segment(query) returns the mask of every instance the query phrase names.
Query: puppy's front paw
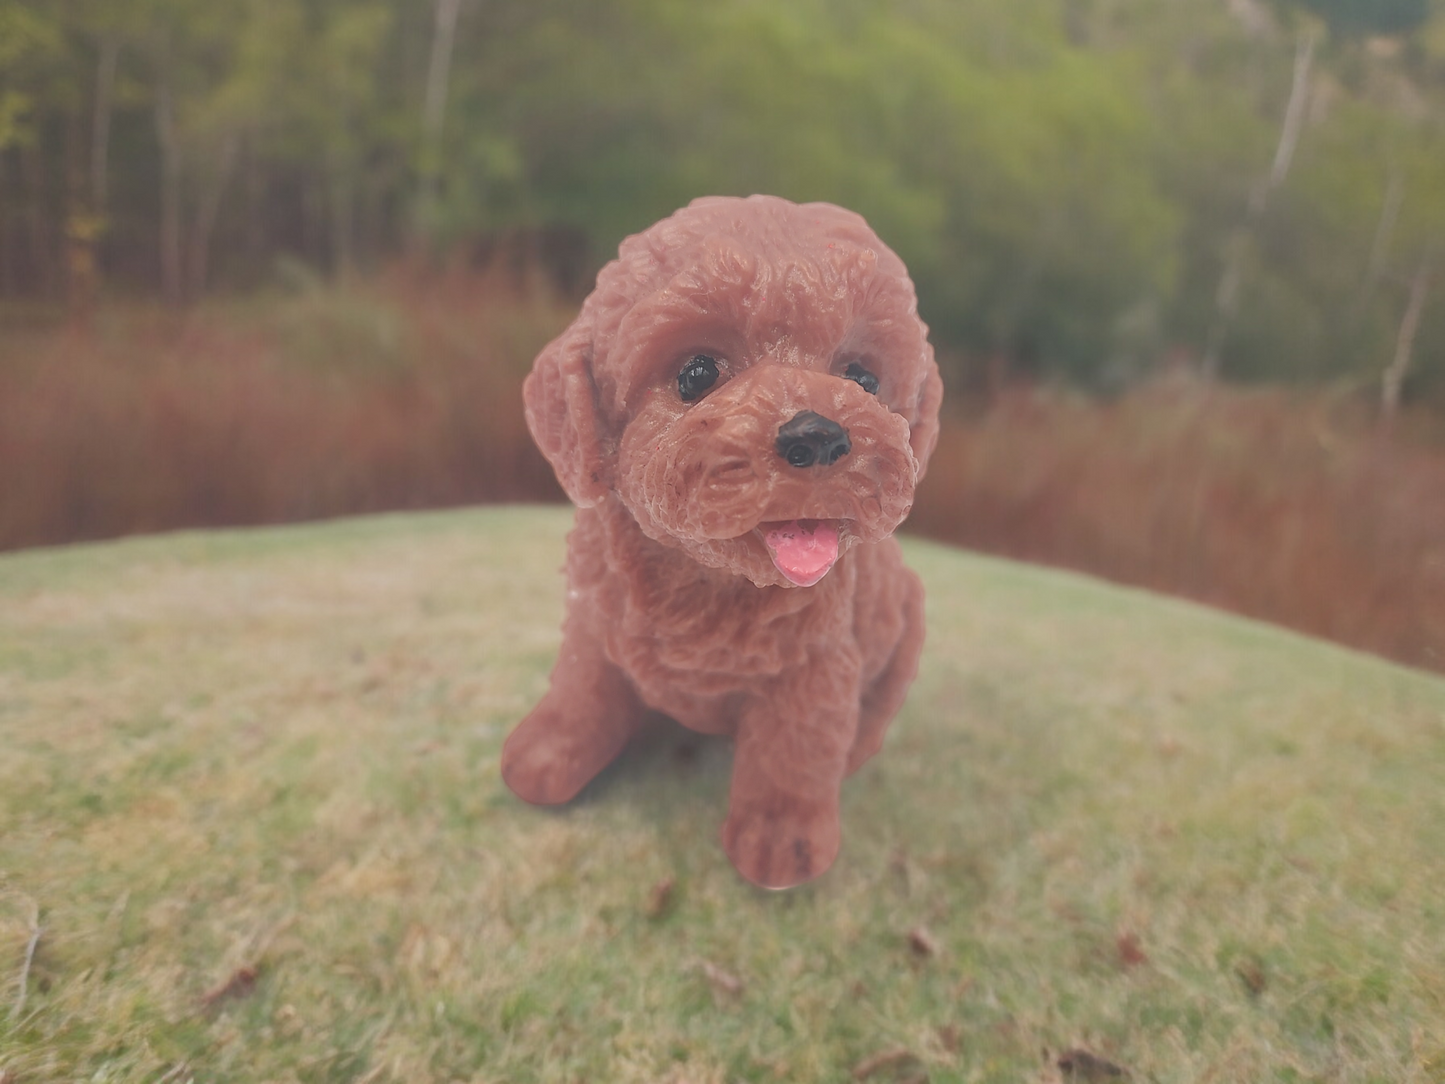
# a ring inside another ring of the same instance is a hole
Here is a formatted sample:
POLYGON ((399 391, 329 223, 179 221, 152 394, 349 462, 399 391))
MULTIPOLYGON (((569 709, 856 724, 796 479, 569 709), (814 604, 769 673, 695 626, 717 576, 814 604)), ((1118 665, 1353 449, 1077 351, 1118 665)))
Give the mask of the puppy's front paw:
POLYGON ((590 732, 569 725, 543 702, 515 728, 504 744, 501 757, 501 773, 506 784, 517 796, 530 803, 540 805, 558 805, 570 801, 618 754, 626 737, 606 732, 590 732))
POLYGON ((836 802, 818 803, 779 794, 767 805, 732 809, 722 829, 722 845, 738 872, 749 881, 763 888, 780 889, 796 886, 822 874, 835 861, 840 845, 840 828, 836 802))

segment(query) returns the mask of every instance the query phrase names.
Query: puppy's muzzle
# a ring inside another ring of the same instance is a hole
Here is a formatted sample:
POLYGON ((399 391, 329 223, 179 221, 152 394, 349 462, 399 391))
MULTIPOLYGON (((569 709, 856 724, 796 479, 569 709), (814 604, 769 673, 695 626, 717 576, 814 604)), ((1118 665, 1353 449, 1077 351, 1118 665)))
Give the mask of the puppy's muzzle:
POLYGON ((847 430, 836 422, 812 411, 801 411, 779 428, 776 444, 777 453, 793 467, 805 468, 817 465, 828 465, 836 462, 851 451, 851 444, 847 430))

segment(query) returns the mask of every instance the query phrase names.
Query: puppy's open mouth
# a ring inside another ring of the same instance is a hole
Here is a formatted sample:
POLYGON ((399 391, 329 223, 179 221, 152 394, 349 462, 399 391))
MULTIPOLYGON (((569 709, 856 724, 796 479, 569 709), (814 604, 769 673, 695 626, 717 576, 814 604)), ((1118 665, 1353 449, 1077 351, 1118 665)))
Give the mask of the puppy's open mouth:
POLYGON ((764 522, 757 528, 777 569, 793 584, 805 587, 815 585, 832 568, 839 555, 839 520, 797 519, 785 522, 764 522))

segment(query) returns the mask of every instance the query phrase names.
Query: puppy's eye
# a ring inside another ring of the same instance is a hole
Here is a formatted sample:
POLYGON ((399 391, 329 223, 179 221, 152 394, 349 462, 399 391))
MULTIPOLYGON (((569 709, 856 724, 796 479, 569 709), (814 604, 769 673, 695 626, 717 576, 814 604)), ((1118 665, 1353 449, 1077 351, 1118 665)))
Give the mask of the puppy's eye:
POLYGON ((879 381, 877 376, 856 362, 850 364, 843 374, 844 378, 858 383, 867 393, 876 395, 879 388, 879 381))
POLYGON ((678 384, 680 396, 684 401, 693 401, 701 397, 717 381, 719 374, 717 362, 713 357, 698 353, 686 361, 678 374, 678 384))

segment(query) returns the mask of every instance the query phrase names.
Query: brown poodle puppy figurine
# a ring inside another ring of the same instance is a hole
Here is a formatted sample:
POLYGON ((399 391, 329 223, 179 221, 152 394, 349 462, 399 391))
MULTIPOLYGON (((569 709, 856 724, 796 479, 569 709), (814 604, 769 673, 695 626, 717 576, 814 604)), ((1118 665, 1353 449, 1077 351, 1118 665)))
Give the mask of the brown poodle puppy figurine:
POLYGON ((922 588, 891 536, 907 514, 937 436, 942 385, 905 267, 859 216, 832 205, 755 197, 701 199, 622 244, 572 325, 539 355, 524 390, 528 426, 578 511, 568 545, 568 594, 562 646, 547 695, 509 736, 501 756, 503 779, 516 794, 534 804, 566 803, 615 757, 653 709, 694 730, 735 738, 735 759, 722 844, 740 874, 762 887, 791 887, 825 872, 840 849, 839 794, 842 780, 875 753, 915 674, 924 635, 922 588))

